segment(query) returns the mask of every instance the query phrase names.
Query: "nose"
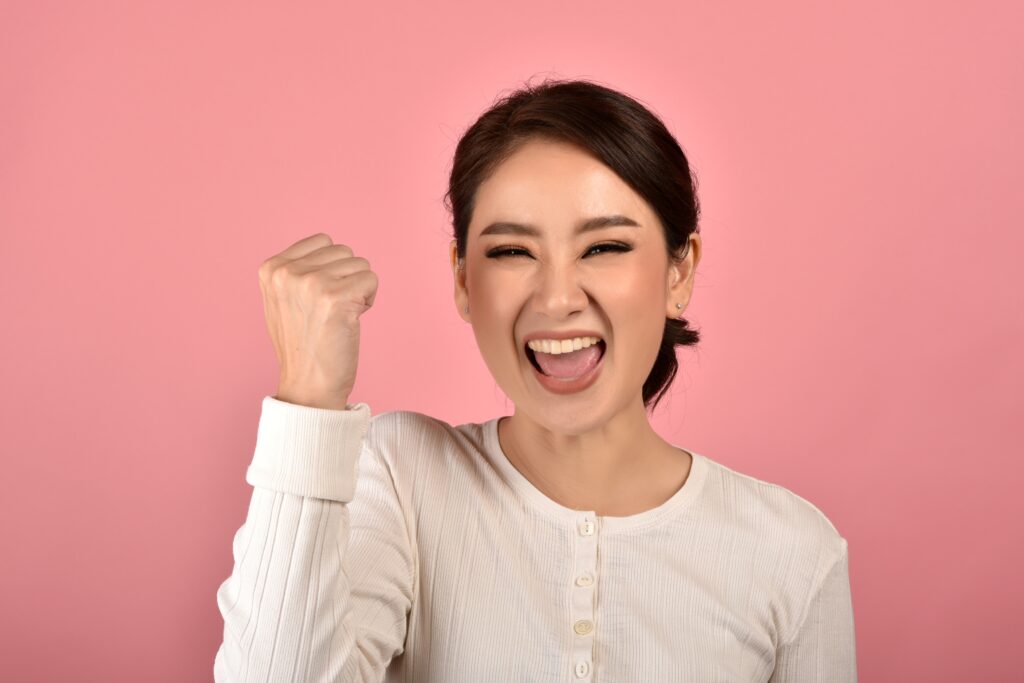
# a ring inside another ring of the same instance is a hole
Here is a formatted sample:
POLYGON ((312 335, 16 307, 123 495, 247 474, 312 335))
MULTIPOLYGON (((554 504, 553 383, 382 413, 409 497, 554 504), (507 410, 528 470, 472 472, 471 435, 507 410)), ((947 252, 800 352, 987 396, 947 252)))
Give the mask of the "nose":
POLYGON ((536 312, 556 320, 565 318, 586 308, 588 301, 588 295, 580 285, 578 274, 575 267, 550 264, 538 270, 537 275, 538 280, 532 300, 533 307, 536 312))

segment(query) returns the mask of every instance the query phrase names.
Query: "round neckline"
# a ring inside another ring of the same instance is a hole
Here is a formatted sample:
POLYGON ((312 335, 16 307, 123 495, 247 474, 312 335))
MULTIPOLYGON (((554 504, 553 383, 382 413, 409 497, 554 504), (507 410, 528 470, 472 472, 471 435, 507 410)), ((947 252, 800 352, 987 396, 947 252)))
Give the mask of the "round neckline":
POLYGON ((531 483, 511 462, 501 448, 497 427, 503 416, 489 419, 484 425, 484 441, 487 454, 509 484, 537 509, 550 516, 575 525, 583 516, 597 519, 603 533, 612 533, 632 531, 652 525, 680 512, 691 504, 699 495, 707 476, 708 465, 704 456, 689 449, 685 449, 675 444, 671 445, 690 454, 692 458, 691 468, 683 485, 668 499, 656 507, 629 516, 598 516, 594 510, 579 510, 566 507, 550 498, 531 483))

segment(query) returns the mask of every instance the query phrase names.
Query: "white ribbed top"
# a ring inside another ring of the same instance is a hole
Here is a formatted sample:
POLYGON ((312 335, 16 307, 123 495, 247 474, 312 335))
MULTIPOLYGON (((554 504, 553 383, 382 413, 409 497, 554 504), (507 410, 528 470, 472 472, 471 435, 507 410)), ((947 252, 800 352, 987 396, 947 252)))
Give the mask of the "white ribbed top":
POLYGON ((628 682, 793 681, 822 683, 857 681, 847 542, 820 510, 788 489, 734 471, 696 452, 685 485, 660 506, 629 517, 610 517, 564 507, 535 488, 503 455, 497 436, 498 419, 455 426, 418 412, 395 411, 373 416, 366 402, 335 411, 296 405, 264 397, 254 456, 245 478, 254 488, 245 523, 233 538, 234 571, 216 593, 225 624, 224 638, 213 665, 216 681, 335 681, 498 682, 503 681, 628 682))

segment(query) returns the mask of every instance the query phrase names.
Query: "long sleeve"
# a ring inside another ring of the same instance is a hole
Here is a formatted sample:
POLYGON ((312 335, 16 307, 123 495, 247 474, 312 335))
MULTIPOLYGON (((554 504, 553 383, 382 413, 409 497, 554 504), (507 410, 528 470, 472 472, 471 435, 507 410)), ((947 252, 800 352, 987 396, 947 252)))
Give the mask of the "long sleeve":
POLYGON ((844 539, 841 554, 824 576, 823 580, 812 596, 801 624, 794 634, 779 647, 774 671, 768 683, 855 683, 857 679, 854 621, 848 566, 848 545, 844 539))
POLYGON ((245 522, 233 538, 234 571, 217 592, 218 607, 224 620, 224 638, 213 663, 215 681, 382 681, 390 660, 404 651, 408 614, 414 599, 415 559, 408 528, 388 466, 372 447, 370 408, 364 403, 347 406, 345 410, 329 410, 296 405, 267 396, 263 400, 255 452, 245 480, 254 487, 245 522))

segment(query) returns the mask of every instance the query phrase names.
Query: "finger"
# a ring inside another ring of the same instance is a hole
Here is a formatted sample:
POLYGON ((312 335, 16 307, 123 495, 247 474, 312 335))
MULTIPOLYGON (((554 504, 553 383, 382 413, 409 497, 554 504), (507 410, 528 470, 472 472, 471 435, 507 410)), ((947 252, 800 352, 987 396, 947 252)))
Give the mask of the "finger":
POLYGON ((373 306, 379 286, 378 276, 371 270, 362 270, 346 276, 346 287, 349 288, 363 299, 365 306, 369 307, 373 306))
POLYGON ((318 233, 302 239, 296 242, 281 252, 270 259, 275 266, 301 258, 319 249, 332 244, 332 240, 330 236, 325 233, 318 233))
POLYGON ((353 257, 353 251, 348 245, 342 244, 334 244, 319 248, 295 260, 293 265, 312 266, 322 265, 340 259, 353 257))
POLYGON ((288 267, 291 273, 297 276, 305 275, 310 273, 317 272, 331 279, 341 278, 357 272, 370 269, 369 261, 362 257, 352 256, 354 257, 341 257, 319 264, 310 264, 305 259, 290 263, 288 267))
POLYGON ((368 308, 374 303, 379 283, 376 273, 368 269, 354 272, 334 280, 332 286, 324 291, 330 294, 344 294, 344 300, 361 303, 368 308))

